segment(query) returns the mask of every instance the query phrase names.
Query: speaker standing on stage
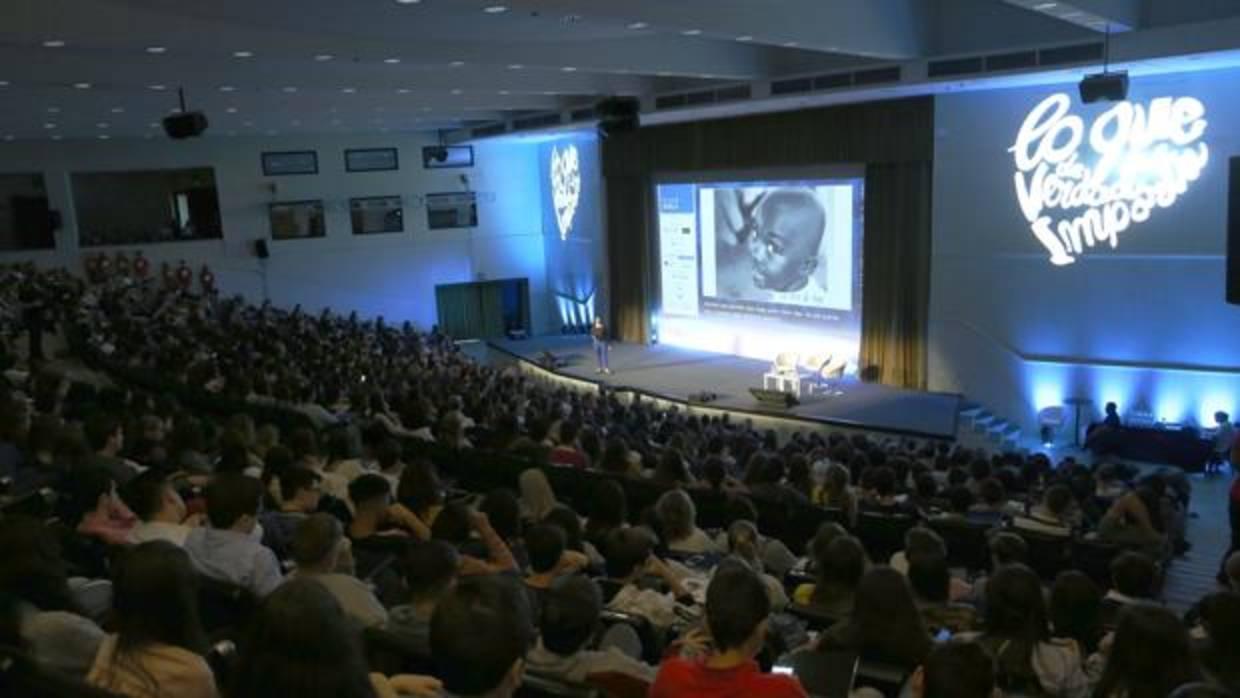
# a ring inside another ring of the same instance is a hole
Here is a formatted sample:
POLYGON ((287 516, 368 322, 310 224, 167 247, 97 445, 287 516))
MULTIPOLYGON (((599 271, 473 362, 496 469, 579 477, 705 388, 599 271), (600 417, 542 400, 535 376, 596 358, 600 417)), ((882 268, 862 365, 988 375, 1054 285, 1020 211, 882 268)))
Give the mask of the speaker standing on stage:
POLYGON ((596 369, 596 373, 612 374, 608 364, 608 358, 609 348, 607 336, 607 329, 601 317, 596 317, 592 326, 591 333, 593 340, 593 344, 598 364, 596 369))

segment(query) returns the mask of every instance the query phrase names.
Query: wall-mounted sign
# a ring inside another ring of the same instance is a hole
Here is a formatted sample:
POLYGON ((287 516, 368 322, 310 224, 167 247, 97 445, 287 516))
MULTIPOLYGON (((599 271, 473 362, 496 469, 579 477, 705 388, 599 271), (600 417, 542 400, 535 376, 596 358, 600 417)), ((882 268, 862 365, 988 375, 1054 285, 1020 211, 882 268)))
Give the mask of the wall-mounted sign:
POLYGON ((561 240, 566 240, 572 228, 581 193, 581 178, 579 154, 576 145, 570 144, 561 149, 557 146, 553 148, 550 160, 549 171, 554 209, 561 240))
POLYGON ((1132 226, 1146 222, 1156 208, 1170 208, 1200 176, 1208 161, 1209 150, 1203 139, 1207 125, 1203 102, 1191 97, 1162 97, 1145 104, 1119 101, 1088 124, 1081 116, 1070 113, 1072 99, 1063 92, 1047 97, 1028 113, 1009 152, 1014 153, 1016 194, 1023 213, 1038 241, 1047 249, 1052 264, 1061 266, 1073 263, 1088 248, 1104 244, 1116 249, 1120 235, 1132 226))

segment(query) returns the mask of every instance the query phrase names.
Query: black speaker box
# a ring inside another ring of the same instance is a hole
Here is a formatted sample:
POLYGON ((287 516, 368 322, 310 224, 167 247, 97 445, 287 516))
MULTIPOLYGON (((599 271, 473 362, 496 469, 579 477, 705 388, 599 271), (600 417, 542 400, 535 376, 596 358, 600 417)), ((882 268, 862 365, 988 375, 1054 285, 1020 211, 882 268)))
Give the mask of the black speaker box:
POLYGON ((201 135, 208 128, 208 120, 202 112, 189 112, 166 117, 163 121, 163 126, 166 133, 171 139, 184 139, 201 135))
POLYGON ((266 239, 256 239, 253 244, 254 248, 254 252, 257 257, 261 259, 267 259, 270 255, 268 244, 266 239))
POLYGON ((1085 76, 1079 86, 1080 96, 1083 103, 1087 104, 1099 101, 1124 101, 1128 95, 1129 80, 1127 72, 1109 72, 1085 76))
POLYGON ((1229 175, 1228 204, 1226 278, 1226 301, 1231 304, 1240 305, 1240 156, 1230 158, 1229 175))
POLYGON ((765 406, 788 408, 799 404, 798 399, 792 394, 779 391, 756 388, 749 388, 749 392, 761 403, 765 406))

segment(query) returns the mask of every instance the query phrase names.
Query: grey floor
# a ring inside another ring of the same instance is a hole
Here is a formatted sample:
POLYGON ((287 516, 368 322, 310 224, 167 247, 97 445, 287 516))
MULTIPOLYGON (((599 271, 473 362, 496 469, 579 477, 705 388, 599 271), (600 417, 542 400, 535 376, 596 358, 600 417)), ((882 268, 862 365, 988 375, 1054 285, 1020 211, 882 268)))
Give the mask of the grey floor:
POLYGON ((682 400, 705 390, 719 395, 714 406, 740 410, 788 415, 810 420, 927 436, 950 438, 955 436, 960 399, 959 395, 906 390, 848 380, 840 384, 837 394, 804 398, 802 404, 789 410, 767 410, 747 390, 752 387, 761 387, 762 376, 770 366, 767 362, 661 345, 613 344, 609 363, 614 373, 609 377, 595 374, 595 362, 589 338, 580 336, 552 336, 515 341, 491 340, 495 347, 532 360, 545 350, 567 359, 568 365, 560 372, 574 376, 632 388, 669 398, 682 400))

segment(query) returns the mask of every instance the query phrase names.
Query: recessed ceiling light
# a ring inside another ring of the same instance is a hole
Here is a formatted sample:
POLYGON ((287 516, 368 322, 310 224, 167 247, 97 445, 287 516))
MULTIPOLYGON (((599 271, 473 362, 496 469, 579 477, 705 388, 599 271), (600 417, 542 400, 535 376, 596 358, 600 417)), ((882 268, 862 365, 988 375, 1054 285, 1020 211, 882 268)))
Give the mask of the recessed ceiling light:
POLYGON ((509 8, 504 5, 492 5, 484 8, 484 12, 490 14, 500 14, 506 12, 509 8))
POLYGON ((508 69, 513 70, 519 70, 524 68, 524 65, 519 63, 512 63, 507 66, 508 69))
POLYGON ((106 134, 101 134, 97 137, 101 140, 106 140, 110 139, 110 136, 106 134))
POLYGON ((680 33, 685 36, 696 36, 701 34, 703 32, 699 29, 688 29, 690 30, 685 30, 680 33))
POLYGON ((162 84, 152 84, 147 87, 152 90, 161 91, 166 89, 166 86, 162 84))
POLYGON ((109 128, 110 124, 107 122, 99 122, 96 124, 97 128, 109 128))
POLYGON ((174 107, 169 109, 169 114, 176 114, 181 113, 182 110, 178 107, 174 107))
POLYGON ((59 134, 55 134, 51 136, 52 140, 57 141, 61 140, 63 138, 59 134))
POLYGON ((5 80, 0 80, 0 87, 6 87, 10 85, 9 81, 5 80))
POLYGON ((785 47, 792 48, 799 46, 798 42, 794 41, 788 41, 781 44, 785 47))
POLYGON ((399 4, 408 5, 415 4, 419 4, 421 0, 395 0, 399 4))
POLYGON ((237 113, 238 109, 235 107, 228 107, 225 109, 226 113, 237 113))
POLYGON ((741 35, 743 36, 738 36, 736 40, 740 42, 750 42, 754 40, 754 37, 751 35, 741 35))
POLYGON ((466 62, 459 60, 455 60, 449 63, 450 66, 456 68, 464 66, 466 62))
POLYGON ((503 95, 508 95, 512 93, 508 90, 500 90, 499 89, 498 94, 503 95))
POLYGON ((462 94, 462 90, 458 88, 451 90, 451 94, 455 95, 459 95, 462 94))
POLYGON ((238 51, 234 51, 232 55, 236 58, 249 58, 253 56, 253 52, 246 50, 242 50, 238 51))
POLYGON ((242 126, 248 127, 252 127, 254 126, 254 122, 250 121, 244 121, 242 126))
POLYGON ((47 108, 47 112, 50 113, 58 113, 61 111, 60 107, 52 106, 47 108))
POLYGON ((384 59, 383 63, 390 64, 396 64, 401 62, 401 59, 396 57, 391 57, 384 59))
POLYGON ((563 72, 575 72, 579 69, 573 66, 565 66, 561 68, 562 73, 563 72))
POLYGON ((43 128, 46 129, 53 129, 57 128, 57 124, 49 122, 43 124, 43 128))
POLYGON ((61 39, 49 39, 42 42, 42 45, 47 48, 60 48, 65 46, 66 42, 61 39))
POLYGON ((15 137, 11 134, 7 134, 3 137, 5 141, 13 141, 15 137))
POLYGON ((151 46, 146 48, 146 52, 150 54, 162 54, 166 52, 168 48, 161 46, 151 46))
POLYGON ((287 86, 282 88, 282 91, 288 93, 292 93, 297 92, 298 88, 293 86, 287 86))
POLYGON ((1054 2, 1047 2, 1035 5, 1033 9, 1040 11, 1045 11, 1057 7, 1058 3, 1054 2))
POLYGON ((236 90, 236 87, 231 85, 225 85, 219 87, 219 91, 224 92, 232 92, 236 90))
POLYGON ((543 95, 551 96, 556 94, 556 92, 551 90, 546 90, 548 91, 543 91, 543 95))
POLYGON ((347 87, 340 90, 344 93, 351 94, 356 92, 356 89, 351 87, 347 87))
POLYGON ((631 30, 639 30, 648 28, 648 23, 641 21, 637 21, 631 23, 627 25, 627 28, 631 30))
POLYGON ((335 57, 330 54, 319 54, 314 57, 314 60, 322 62, 323 61, 327 61, 331 60, 335 57))
POLYGON ((88 89, 92 87, 91 83, 87 82, 78 82, 73 85, 76 89, 88 89))
POLYGON ((110 111, 115 114, 123 113, 125 111, 123 107, 113 107, 110 111))
POLYGON ((399 88, 395 91, 400 94, 407 94, 411 91, 410 90, 409 88, 399 88))
POLYGON ((290 121, 290 125, 293 126, 299 126, 301 125, 301 121, 296 119, 290 121))
POLYGON ((160 124, 157 122, 152 122, 148 124, 149 129, 150 128, 160 128, 160 124))

